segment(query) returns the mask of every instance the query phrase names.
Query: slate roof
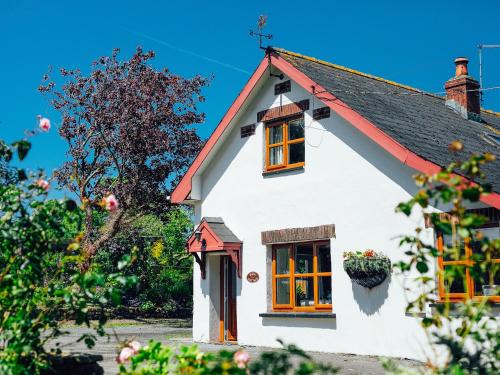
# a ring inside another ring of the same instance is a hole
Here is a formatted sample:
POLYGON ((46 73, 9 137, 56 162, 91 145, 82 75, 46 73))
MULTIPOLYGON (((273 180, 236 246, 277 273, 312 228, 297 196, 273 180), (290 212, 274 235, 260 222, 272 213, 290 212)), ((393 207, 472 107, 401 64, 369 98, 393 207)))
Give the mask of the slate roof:
POLYGON ((423 92, 419 90, 339 66, 280 49, 274 51, 311 79, 323 87, 405 147, 423 158, 444 167, 453 161, 453 155, 448 150, 448 145, 455 140, 463 142, 465 154, 489 152, 496 155, 496 160, 484 167, 488 182, 492 184, 494 191, 500 192, 500 146, 488 139, 487 134, 500 135, 500 115, 482 109, 481 116, 481 123, 465 119, 453 110, 445 105, 445 98, 423 92), (359 92, 382 92, 388 94, 362 94, 359 92))
POLYGON ((242 241, 238 239, 234 233, 225 225, 223 220, 219 217, 205 217, 201 220, 207 222, 209 226, 219 238, 222 241, 226 243, 241 243, 242 241))

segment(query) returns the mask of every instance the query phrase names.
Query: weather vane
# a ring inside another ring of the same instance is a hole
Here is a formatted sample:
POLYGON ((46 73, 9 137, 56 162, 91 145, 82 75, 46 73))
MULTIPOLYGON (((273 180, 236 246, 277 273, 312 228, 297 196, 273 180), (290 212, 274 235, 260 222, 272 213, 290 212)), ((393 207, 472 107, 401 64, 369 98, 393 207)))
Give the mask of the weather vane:
POLYGON ((274 37, 270 34, 263 34, 263 28, 265 27, 267 20, 267 16, 265 15, 260 15, 258 21, 257 27, 258 31, 250 30, 250 36, 258 36, 259 38, 259 48, 264 50, 268 47, 263 47, 262 43, 262 39, 264 38, 269 40, 273 38, 274 37))

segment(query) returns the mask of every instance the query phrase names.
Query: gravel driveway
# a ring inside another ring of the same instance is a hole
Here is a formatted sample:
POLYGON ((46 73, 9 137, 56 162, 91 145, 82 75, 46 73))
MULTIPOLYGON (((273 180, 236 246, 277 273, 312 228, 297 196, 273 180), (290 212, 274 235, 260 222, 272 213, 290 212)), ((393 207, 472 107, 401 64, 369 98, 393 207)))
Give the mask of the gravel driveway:
MULTIPOLYGON (((126 321, 114 320, 107 325, 106 331, 110 337, 99 338, 95 347, 89 350, 83 343, 76 343, 77 339, 84 333, 90 332, 88 329, 69 325, 65 328, 70 334, 57 340, 62 344, 62 350, 72 352, 82 352, 102 355, 104 359, 100 364, 104 368, 105 374, 116 374, 118 369, 115 359, 118 347, 116 336, 121 340, 134 339, 144 344, 152 339, 173 345, 192 344, 191 335, 191 325, 189 321, 181 320, 154 320, 126 321)), ((377 357, 329 353, 309 352, 314 358, 325 363, 329 363, 336 367, 340 368, 340 374, 363 375, 382 375, 384 372, 377 357)), ((240 346, 233 345, 211 344, 200 343, 199 346, 202 351, 209 352, 215 352, 225 348, 236 349, 240 346)), ((262 351, 275 349, 256 347, 244 347, 251 357, 257 357, 262 351)), ((420 363, 410 360, 397 360, 407 367, 416 367, 420 363)))

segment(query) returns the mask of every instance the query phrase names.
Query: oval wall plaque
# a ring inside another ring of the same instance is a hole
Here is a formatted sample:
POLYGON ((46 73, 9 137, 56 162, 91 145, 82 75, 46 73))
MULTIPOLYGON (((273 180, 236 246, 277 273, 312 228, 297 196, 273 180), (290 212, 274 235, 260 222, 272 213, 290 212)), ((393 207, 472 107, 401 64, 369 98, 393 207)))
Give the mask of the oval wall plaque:
POLYGON ((253 271, 252 271, 247 274, 247 281, 251 283, 254 283, 258 281, 259 279, 259 274, 257 272, 253 271))

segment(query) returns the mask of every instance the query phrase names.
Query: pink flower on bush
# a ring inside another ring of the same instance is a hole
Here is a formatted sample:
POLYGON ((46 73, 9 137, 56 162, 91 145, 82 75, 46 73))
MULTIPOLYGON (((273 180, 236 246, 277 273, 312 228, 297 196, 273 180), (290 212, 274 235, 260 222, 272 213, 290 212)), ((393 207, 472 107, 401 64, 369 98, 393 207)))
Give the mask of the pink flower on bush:
POLYGON ((133 349, 127 346, 127 347, 122 348, 122 349, 116 359, 116 362, 120 364, 127 362, 130 358, 134 356, 136 353, 133 349))
POLYGON ((131 341, 124 347, 122 349, 119 354, 116 358, 116 362, 121 364, 127 362, 132 357, 138 353, 141 348, 141 344, 139 342, 135 341, 131 341))
POLYGON ((116 198, 114 194, 110 194, 104 198, 104 205, 105 209, 111 212, 116 211, 118 208, 118 201, 116 198))
POLYGON ((45 118, 40 118, 39 121, 39 127, 42 131, 47 132, 50 130, 51 124, 49 119, 45 118))
POLYGON ((234 359, 235 364, 236 363, 238 368, 242 369, 246 368, 250 358, 249 354, 246 351, 240 350, 236 352, 235 352, 233 357, 234 359))
POLYGON ((45 190, 46 191, 48 191, 50 186, 49 182, 43 179, 40 179, 36 181, 36 185, 41 188, 45 190))
POLYGON ((138 341, 131 341, 128 345, 136 354, 138 353, 142 346, 141 345, 138 341))

